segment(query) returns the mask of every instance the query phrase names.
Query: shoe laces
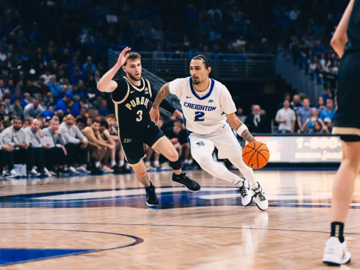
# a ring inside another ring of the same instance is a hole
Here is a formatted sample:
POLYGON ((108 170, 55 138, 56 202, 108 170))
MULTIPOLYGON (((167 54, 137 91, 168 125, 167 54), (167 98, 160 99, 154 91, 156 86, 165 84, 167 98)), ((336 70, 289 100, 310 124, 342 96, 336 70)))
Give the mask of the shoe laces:
POLYGON ((241 196, 244 197, 248 195, 248 191, 244 184, 242 184, 244 185, 239 188, 241 196))
POLYGON ((265 201, 266 199, 265 194, 263 193, 261 188, 259 188, 258 191, 256 191, 254 196, 256 197, 257 196, 259 197, 260 201, 265 201))

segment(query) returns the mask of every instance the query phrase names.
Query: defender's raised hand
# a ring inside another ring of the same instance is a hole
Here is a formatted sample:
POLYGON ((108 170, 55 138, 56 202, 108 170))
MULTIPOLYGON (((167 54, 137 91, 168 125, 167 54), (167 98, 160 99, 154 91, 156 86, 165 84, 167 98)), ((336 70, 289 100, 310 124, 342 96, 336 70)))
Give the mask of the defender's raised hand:
POLYGON ((125 47, 121 53, 120 53, 117 63, 120 67, 121 66, 125 63, 127 58, 128 58, 129 55, 126 55, 127 52, 131 50, 131 48, 130 47, 126 47, 126 49, 125 47))

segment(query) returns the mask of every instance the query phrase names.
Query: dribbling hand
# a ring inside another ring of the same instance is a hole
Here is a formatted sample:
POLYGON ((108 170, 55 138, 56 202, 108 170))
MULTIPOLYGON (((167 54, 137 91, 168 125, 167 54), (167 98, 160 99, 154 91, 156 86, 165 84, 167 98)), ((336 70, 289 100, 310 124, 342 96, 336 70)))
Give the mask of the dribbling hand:
POLYGON ((129 55, 128 54, 126 55, 127 52, 131 50, 131 48, 130 47, 126 47, 126 49, 125 47, 121 53, 120 53, 117 63, 120 66, 122 66, 126 61, 129 55))

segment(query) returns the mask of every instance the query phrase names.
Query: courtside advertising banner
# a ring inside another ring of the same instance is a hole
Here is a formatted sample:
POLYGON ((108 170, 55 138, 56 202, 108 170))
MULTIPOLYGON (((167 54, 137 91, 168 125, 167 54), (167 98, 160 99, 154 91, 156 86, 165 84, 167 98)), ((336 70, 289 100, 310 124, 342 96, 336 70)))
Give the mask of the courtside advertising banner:
POLYGON ((265 143, 269 149, 270 155, 269 163, 303 163, 317 163, 315 162, 324 163, 336 163, 341 161, 341 155, 342 155, 340 138, 335 136, 255 136, 256 140, 265 143))

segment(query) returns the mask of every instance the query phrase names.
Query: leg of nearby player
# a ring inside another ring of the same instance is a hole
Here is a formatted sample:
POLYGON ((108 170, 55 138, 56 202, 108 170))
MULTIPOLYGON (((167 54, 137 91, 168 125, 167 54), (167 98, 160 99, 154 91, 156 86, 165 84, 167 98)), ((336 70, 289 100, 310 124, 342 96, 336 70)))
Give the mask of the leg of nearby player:
POLYGON ((349 263, 351 259, 351 254, 347 251, 346 242, 344 236, 344 226, 354 190, 355 181, 360 167, 360 141, 350 142, 341 141, 342 143, 342 159, 341 164, 336 174, 333 185, 332 196, 332 211, 331 234, 326 244, 323 258, 323 262, 329 265, 339 265, 349 263))
POLYGON ((136 164, 132 164, 130 165, 133 169, 135 173, 137 179, 145 186, 146 196, 146 204, 149 206, 157 206, 159 203, 155 192, 155 188, 149 179, 147 171, 143 160, 139 160, 141 161, 136 164))
POLYGON ((360 142, 346 142, 342 141, 342 161, 340 166, 336 174, 335 179, 333 184, 332 197, 332 221, 345 223, 346 218, 351 201, 354 190, 354 186, 356 177, 359 171, 360 165, 360 142))
POLYGON ((178 154, 178 153, 169 139, 164 136, 158 141, 154 147, 154 149, 166 157, 169 161, 169 163, 173 170, 173 173, 172 180, 185 186, 191 191, 195 192, 199 191, 201 187, 200 186, 197 182, 187 177, 185 173, 182 173, 182 166, 180 158, 178 154))
MULTIPOLYGON (((179 160, 179 156, 178 153, 172 143, 168 138, 164 137, 162 137, 161 141, 156 145, 155 150, 157 151, 166 157, 170 162, 170 163, 174 163, 178 161, 179 160)), ((182 173, 181 166, 181 161, 180 164, 179 168, 173 168, 173 172, 176 174, 180 174, 182 173)))
POLYGON ((146 167, 142 159, 139 163, 135 164, 130 164, 130 165, 134 171, 137 179, 146 187, 149 187, 150 185, 150 183, 146 167))

